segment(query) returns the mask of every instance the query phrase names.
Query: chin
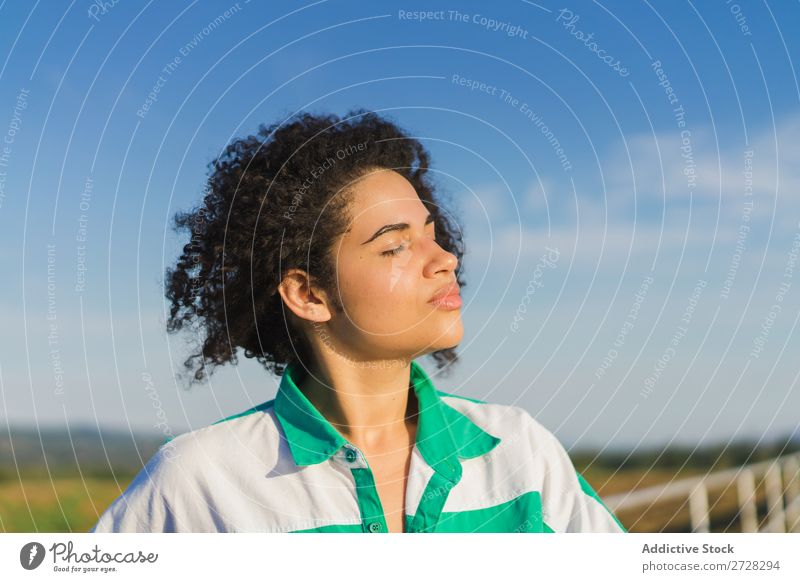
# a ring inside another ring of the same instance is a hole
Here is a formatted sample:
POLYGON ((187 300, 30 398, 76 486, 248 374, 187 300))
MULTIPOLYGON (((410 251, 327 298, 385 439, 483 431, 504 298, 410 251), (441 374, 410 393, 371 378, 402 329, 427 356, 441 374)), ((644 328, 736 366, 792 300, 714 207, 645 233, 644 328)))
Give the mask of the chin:
POLYGON ((451 326, 442 330, 431 344, 433 347, 433 351, 436 351, 455 347, 462 341, 464 333, 463 327, 460 321, 457 324, 455 323, 451 326))

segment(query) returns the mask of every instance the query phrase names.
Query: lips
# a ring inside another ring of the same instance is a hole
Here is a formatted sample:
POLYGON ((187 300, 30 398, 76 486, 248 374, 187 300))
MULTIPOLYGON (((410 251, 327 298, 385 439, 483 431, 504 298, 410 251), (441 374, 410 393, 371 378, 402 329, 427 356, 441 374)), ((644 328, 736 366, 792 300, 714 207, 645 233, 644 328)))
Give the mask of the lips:
POLYGON ((459 286, 455 281, 439 289, 429 301, 433 305, 438 308, 449 310, 460 308, 462 301, 460 295, 460 290, 459 286))

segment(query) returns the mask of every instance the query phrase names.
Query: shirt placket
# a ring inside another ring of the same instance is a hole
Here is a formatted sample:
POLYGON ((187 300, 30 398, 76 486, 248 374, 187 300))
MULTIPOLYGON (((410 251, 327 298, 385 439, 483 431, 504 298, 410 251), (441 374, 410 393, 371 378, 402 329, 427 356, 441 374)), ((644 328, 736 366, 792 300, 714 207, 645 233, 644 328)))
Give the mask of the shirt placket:
POLYGON ((416 513, 410 521, 408 529, 409 533, 426 532, 434 532, 450 492, 460 481, 462 474, 462 468, 457 458, 454 456, 436 463, 433 467, 434 471, 430 477, 420 497, 416 513))
POLYGON ((337 454, 337 459, 351 470, 356 486, 356 495, 362 523, 362 532, 367 533, 388 533, 388 527, 385 520, 384 511, 376 487, 373 474, 366 458, 358 448, 351 444, 345 444, 337 454))
MULTIPOLYGON (((383 509, 371 469, 366 458, 358 448, 348 443, 342 447, 336 455, 336 460, 349 468, 353 476, 356 488, 356 496, 362 523, 362 532, 367 533, 389 533, 383 509)), ((460 461, 454 456, 437 463, 421 495, 415 515, 407 523, 407 533, 426 532, 433 532, 452 488, 460 481, 462 473, 460 461)), ((413 472, 415 459, 410 470, 413 472)))

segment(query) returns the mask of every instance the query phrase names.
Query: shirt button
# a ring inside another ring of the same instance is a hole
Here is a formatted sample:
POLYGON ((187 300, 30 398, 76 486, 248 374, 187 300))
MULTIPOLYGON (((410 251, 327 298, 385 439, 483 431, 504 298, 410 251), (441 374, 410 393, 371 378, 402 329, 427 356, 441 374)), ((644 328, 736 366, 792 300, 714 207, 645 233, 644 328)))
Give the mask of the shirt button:
POLYGON ((351 463, 355 462, 357 458, 357 454, 356 451, 349 447, 345 449, 345 458, 347 462, 351 463))
POLYGON ((378 522, 371 522, 368 526, 368 528, 369 532, 373 533, 377 533, 381 531, 381 524, 378 522))

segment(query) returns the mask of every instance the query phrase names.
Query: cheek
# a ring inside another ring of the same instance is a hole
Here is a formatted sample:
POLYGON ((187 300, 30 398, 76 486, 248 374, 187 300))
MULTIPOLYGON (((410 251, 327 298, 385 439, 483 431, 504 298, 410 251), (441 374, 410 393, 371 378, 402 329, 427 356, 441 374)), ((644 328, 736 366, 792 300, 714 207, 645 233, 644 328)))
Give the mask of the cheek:
POLYGON ((416 275, 416 265, 412 252, 406 251, 394 257, 383 257, 385 263, 382 266, 379 284, 383 292, 391 296, 395 296, 399 298, 405 298, 409 300, 416 299, 416 291, 418 288, 418 278, 416 275))
POLYGON ((412 253, 406 252, 394 257, 379 257, 375 260, 364 258, 341 267, 339 285, 345 307, 352 318, 358 322, 371 319, 377 323, 383 321, 396 321, 404 319, 407 315, 419 314, 422 299, 418 276, 412 253))

